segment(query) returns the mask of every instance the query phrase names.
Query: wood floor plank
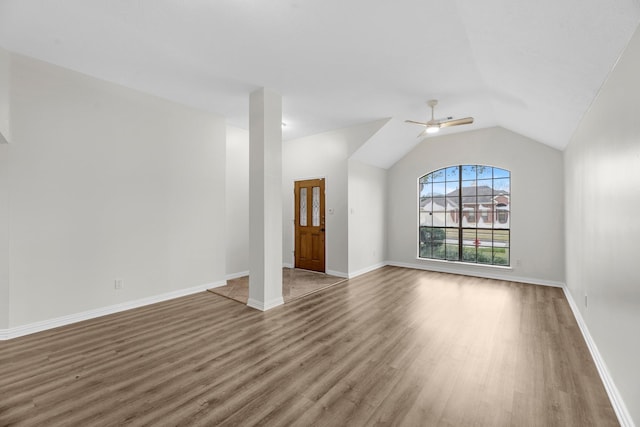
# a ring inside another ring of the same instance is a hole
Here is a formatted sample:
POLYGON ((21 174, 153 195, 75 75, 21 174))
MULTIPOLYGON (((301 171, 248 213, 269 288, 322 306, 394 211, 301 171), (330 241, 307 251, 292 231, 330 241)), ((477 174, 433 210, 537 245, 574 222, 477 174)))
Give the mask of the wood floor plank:
POLYGON ((39 425, 259 425, 263 426, 300 425, 555 426, 614 426, 618 424, 594 364, 561 289, 393 267, 385 267, 313 295, 263 313, 208 292, 193 295, 0 343, 0 425, 34 426, 39 425))

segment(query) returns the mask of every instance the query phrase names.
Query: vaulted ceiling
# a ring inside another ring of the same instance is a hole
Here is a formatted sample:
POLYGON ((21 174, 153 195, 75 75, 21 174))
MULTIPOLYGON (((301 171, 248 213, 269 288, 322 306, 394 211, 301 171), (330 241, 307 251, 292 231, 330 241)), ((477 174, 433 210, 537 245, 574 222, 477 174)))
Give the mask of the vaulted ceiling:
POLYGON ((372 163, 386 167, 415 144, 420 128, 403 123, 403 119, 427 120, 427 99, 439 98, 436 116, 475 117, 475 124, 441 131, 447 133, 501 126, 562 150, 640 22, 640 0, 461 0, 447 1, 425 0, 187 0, 91 0, 0 0, 0 47, 225 116, 231 125, 248 128, 248 94, 259 87, 270 87, 283 95, 286 140, 383 118, 390 118, 365 156, 372 163))

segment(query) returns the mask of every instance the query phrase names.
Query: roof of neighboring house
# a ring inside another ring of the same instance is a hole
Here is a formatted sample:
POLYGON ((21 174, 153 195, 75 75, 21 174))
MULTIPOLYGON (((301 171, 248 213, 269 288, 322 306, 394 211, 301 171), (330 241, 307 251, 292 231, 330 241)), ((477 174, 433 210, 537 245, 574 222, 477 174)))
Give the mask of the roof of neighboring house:
MULTIPOLYGON (((509 197, 510 193, 503 190, 494 191, 491 187, 484 185, 480 186, 462 187, 462 204, 478 204, 493 205, 496 196, 505 196, 509 197)), ((428 206, 430 202, 444 210, 445 205, 456 208, 459 206, 458 201, 458 190, 454 190, 446 194, 446 200, 444 196, 436 196, 432 198, 425 198, 421 200, 420 207, 424 210, 433 210, 431 206, 428 206)))

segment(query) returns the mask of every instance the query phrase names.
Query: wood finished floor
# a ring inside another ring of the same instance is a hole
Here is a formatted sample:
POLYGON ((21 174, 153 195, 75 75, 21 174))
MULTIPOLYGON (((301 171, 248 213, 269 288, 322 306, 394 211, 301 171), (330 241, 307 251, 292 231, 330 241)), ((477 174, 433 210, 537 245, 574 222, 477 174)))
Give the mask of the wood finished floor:
MULTIPOLYGON (((283 301, 287 303, 319 291, 328 287, 343 283, 346 279, 339 277, 313 271, 299 269, 283 268, 282 278, 283 280, 282 287, 283 301)), ((249 293, 249 276, 244 276, 234 279, 228 280, 227 285, 214 288, 209 291, 226 297, 247 305, 249 293)))
POLYGON ((599 376, 561 289, 390 267, 386 267, 262 314, 209 291, 0 343, 0 425, 92 426, 111 425, 279 425, 374 426, 613 426, 618 424, 599 376))

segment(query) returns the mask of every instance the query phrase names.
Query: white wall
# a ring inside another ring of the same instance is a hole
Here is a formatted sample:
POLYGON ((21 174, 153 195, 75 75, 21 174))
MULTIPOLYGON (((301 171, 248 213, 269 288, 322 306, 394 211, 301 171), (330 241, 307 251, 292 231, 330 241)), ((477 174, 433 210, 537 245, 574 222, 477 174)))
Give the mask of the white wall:
POLYGON ((640 109, 640 86, 637 79, 640 74, 640 32, 637 32, 578 128, 565 152, 566 190, 566 236, 567 286, 619 392, 636 424, 640 426, 640 370, 637 365, 640 354, 640 274, 638 268, 638 256, 640 249, 640 121, 637 116, 640 109), (589 296, 585 306, 585 295, 589 296))
POLYGON ((10 63, 10 53, 0 47, 0 143, 7 143, 10 139, 10 111, 9 99, 10 63))
POLYGON ((11 72, 12 143, 4 146, 3 159, 8 162, 10 241, 10 328, 25 324, 225 280, 225 124, 222 118, 18 55, 12 55, 11 72), (114 290, 115 278, 124 279, 124 290, 114 290))
POLYGON ((0 329, 7 329, 9 324, 9 238, 8 205, 9 201, 8 196, 8 145, 4 143, 8 137, 9 117, 9 72, 10 56, 8 52, 0 48, 0 329))
POLYGON ((283 263, 293 265, 294 236, 293 231, 294 207, 293 189, 295 181, 313 178, 325 178, 326 236, 326 272, 347 277, 349 271, 348 258, 348 218, 347 214, 348 200, 348 157, 387 121, 380 120, 374 122, 284 142, 283 151, 283 263), (333 214, 328 212, 333 209, 333 214))
POLYGON ((229 126, 227 128, 226 179, 226 274, 228 278, 236 277, 248 274, 249 268, 249 131, 229 126))
POLYGON ((348 272, 350 277, 358 275, 376 268, 382 266, 386 260, 386 221, 387 199, 386 187, 387 171, 383 169, 354 160, 349 160, 348 165, 348 229, 349 243, 348 272))
POLYGON ((562 152, 502 128, 490 128, 426 139, 388 170, 388 259, 398 265, 416 266, 429 269, 536 283, 561 285, 564 281, 563 175, 562 152), (417 179, 427 173, 448 166, 461 164, 485 164, 511 170, 511 269, 487 266, 479 266, 417 259, 418 217, 417 179))
POLYGON ((9 326, 9 299, 10 295, 9 290, 9 199, 8 149, 8 144, 0 144, 0 329, 7 329, 9 326))

